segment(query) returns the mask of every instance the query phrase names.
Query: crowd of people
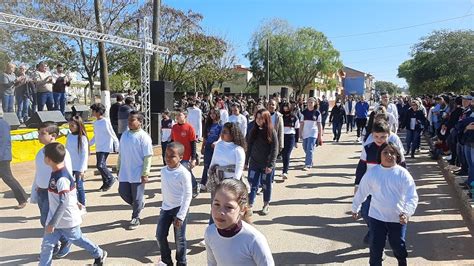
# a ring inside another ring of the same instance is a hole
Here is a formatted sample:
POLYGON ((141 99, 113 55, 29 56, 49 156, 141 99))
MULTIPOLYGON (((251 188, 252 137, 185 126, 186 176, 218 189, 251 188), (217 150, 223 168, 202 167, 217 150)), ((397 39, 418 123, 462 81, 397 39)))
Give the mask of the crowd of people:
MULTIPOLYGON (((370 248, 370 265, 381 265, 386 236, 400 265, 406 265, 407 251, 405 242, 407 223, 417 207, 418 197, 414 180, 407 170, 406 156, 413 158, 420 150, 421 137, 424 131, 433 138, 434 148, 431 152, 433 157, 450 154, 448 159, 453 168, 458 167, 458 174, 469 174, 463 185, 467 188, 474 186, 474 120, 472 96, 441 95, 436 97, 424 96, 417 98, 406 97, 392 98, 386 93, 381 93, 381 102, 371 105, 361 96, 339 96, 332 107, 326 98, 301 98, 295 101, 285 99, 276 94, 268 99, 262 97, 256 100, 249 97, 224 95, 183 97, 176 110, 163 112, 161 124, 161 140, 163 167, 161 171, 162 204, 156 231, 162 264, 173 265, 168 239, 169 229, 173 225, 176 245, 176 260, 178 265, 186 264, 186 228, 191 201, 201 193, 209 192, 211 208, 209 224, 199 245, 206 247, 209 265, 236 264, 273 265, 274 261, 266 238, 251 225, 252 214, 268 215, 271 209, 272 191, 275 179, 280 177, 283 182, 290 177, 289 166, 293 149, 301 145, 305 153, 304 164, 292 171, 311 171, 316 165, 313 159, 317 147, 323 145, 324 131, 327 122, 332 125, 333 141, 337 146, 346 123, 346 132, 357 130, 355 141, 363 146, 356 172, 352 214, 355 219, 362 217, 368 226, 368 232, 361 238, 370 248), (204 169, 199 183, 193 170, 202 160, 204 169), (263 194, 263 208, 257 212, 253 209, 259 194, 263 194), (402 131, 406 132, 405 145, 397 134, 402 131), (275 166, 279 159, 282 163, 282 169, 275 166)), ((69 122, 70 133, 65 147, 55 141, 59 134, 58 126, 53 123, 43 123, 38 130, 40 142, 46 146, 36 155, 36 173, 30 201, 39 205, 41 223, 46 229, 39 264, 50 265, 52 257, 60 258, 67 255, 72 243, 84 248, 95 258, 95 263, 101 265, 108 254, 80 233, 81 214, 87 212, 83 178, 86 171, 90 145, 96 144, 96 164, 103 181, 99 190, 106 192, 118 182, 119 195, 132 209, 129 229, 140 227, 140 214, 144 207, 145 186, 149 179, 153 149, 150 136, 142 129, 144 115, 134 109, 134 98, 117 95, 117 103, 110 108, 110 119, 105 117, 106 109, 100 102, 91 106, 94 123, 94 139, 88 140, 81 117, 75 115, 69 122), (107 168, 107 157, 114 152, 118 152, 117 177, 107 168)), ((11 175, 10 167, 11 154, 0 158, 1 163, 0 173, 9 171, 11 178, 3 178, 16 194, 20 209, 26 204, 27 196, 11 175)), ((8 139, 3 137, 2 131, 2 145, 8 145, 8 139)))

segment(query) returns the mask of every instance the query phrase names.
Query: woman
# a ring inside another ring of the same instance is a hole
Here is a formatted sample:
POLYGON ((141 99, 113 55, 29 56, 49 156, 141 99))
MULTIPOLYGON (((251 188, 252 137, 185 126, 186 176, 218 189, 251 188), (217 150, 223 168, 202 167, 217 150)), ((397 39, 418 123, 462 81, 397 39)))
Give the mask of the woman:
POLYGON ((269 212, 269 204, 271 199, 272 185, 274 175, 276 159, 278 152, 278 139, 277 134, 273 127, 270 112, 264 109, 261 109, 257 111, 255 118, 255 125, 250 133, 247 141, 248 145, 248 151, 245 165, 249 165, 248 181, 251 186, 251 190, 249 196, 249 204, 252 209, 258 188, 262 180, 264 203, 261 214, 266 216, 269 212))
POLYGON ((305 158, 305 165, 303 169, 305 172, 311 169, 313 165, 313 155, 316 143, 319 145, 322 145, 322 140, 321 136, 322 132, 322 127, 321 123, 322 119, 319 111, 317 110, 316 101, 314 97, 309 97, 307 104, 307 108, 302 112, 303 118, 301 125, 300 135, 303 140, 303 147, 306 155, 305 158))
POLYGON ((381 265, 383 252, 387 236, 395 257, 397 258, 399 265, 407 265, 407 253, 405 241, 406 228, 409 219, 414 213, 418 203, 418 197, 415 184, 413 178, 407 170, 398 164, 401 160, 401 153, 395 145, 387 142, 380 147, 377 159, 379 165, 375 166, 366 172, 360 183, 352 204, 352 215, 356 220, 360 217, 359 213, 362 202, 366 199, 368 195, 372 196, 371 204, 369 212, 370 248, 370 265, 381 265))
POLYGON ((284 133, 282 154, 283 168, 282 179, 288 179, 288 173, 289 163, 291 155, 292 150, 295 145, 296 141, 295 137, 297 129, 299 129, 300 125, 298 117, 296 116, 291 107, 289 103, 284 103, 281 110, 283 117, 284 133))
POLYGON ((204 140, 202 144, 201 153, 204 157, 204 167, 201 180, 201 185, 200 187, 201 191, 205 191, 208 178, 208 171, 214 152, 215 141, 218 141, 221 134, 222 129, 222 125, 220 123, 220 113, 218 109, 211 109, 208 114, 206 119, 206 123, 204 129, 204 140))
POLYGON ((346 119, 346 114, 345 109, 342 105, 340 100, 338 99, 336 102, 335 106, 332 108, 329 120, 329 124, 333 123, 332 124, 332 128, 334 137, 333 136, 333 141, 339 142, 340 137, 343 124, 346 123, 347 117, 346 119))
POLYGON ((406 126, 407 131, 406 142, 407 147, 406 154, 407 155, 411 152, 411 158, 414 158, 415 150, 419 147, 420 136, 425 124, 426 119, 424 115, 422 110, 420 110, 420 103, 416 100, 411 103, 411 108, 407 112, 404 123, 406 126))

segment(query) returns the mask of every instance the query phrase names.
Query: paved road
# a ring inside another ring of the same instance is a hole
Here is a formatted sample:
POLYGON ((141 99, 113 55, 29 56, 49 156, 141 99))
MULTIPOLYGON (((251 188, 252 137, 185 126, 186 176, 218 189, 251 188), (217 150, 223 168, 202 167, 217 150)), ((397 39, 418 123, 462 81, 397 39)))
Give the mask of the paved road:
MULTIPOLYGON (((367 228, 359 221, 354 221, 349 214, 353 193, 353 184, 355 168, 361 148, 360 144, 354 143, 354 134, 343 134, 342 141, 337 144, 326 142, 322 147, 318 147, 315 158, 317 167, 308 173, 299 170, 304 161, 301 147, 294 152, 290 168, 290 179, 283 183, 275 183, 269 216, 254 215, 254 224, 267 238, 277 264, 310 264, 340 263, 364 265, 368 263, 368 248, 361 243, 367 228)), ((461 215, 458 207, 459 203, 451 196, 452 191, 443 178, 436 162, 428 159, 425 153, 415 160, 408 159, 409 170, 415 178, 420 198, 418 209, 408 228, 409 264, 474 264, 474 242, 473 237, 461 215)), ((87 236, 109 252, 109 264, 135 265, 156 263, 159 257, 155 237, 156 224, 161 200, 159 171, 161 162, 161 156, 155 156, 152 170, 153 178, 146 191, 147 203, 143 214, 142 225, 135 231, 126 230, 131 213, 130 207, 124 204, 116 191, 117 187, 106 193, 94 191, 100 186, 98 177, 88 179, 86 184, 88 211, 82 227, 87 236)), ((0 263, 17 264, 31 264, 36 263, 41 241, 42 231, 39 224, 39 213, 36 206, 30 205, 19 211, 12 209, 16 202, 11 198, 1 198, 0 203, 0 263)), ((205 265, 205 248, 199 247, 209 216, 209 194, 205 193, 193 200, 187 229, 188 245, 188 260, 190 265, 205 265)), ((75 247, 66 259, 55 261, 56 265, 69 263, 82 264, 93 262, 85 252, 75 247)), ((387 251, 386 264, 397 264, 391 252, 387 251)), ((258 197, 255 209, 262 207, 262 198, 258 197)), ((325 139, 333 139, 328 133, 325 139)))

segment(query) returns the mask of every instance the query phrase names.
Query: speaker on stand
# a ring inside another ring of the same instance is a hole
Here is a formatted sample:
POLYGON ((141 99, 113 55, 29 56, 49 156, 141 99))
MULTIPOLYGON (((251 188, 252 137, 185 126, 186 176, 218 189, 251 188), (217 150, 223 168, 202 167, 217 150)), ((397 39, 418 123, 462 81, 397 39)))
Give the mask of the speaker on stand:
POLYGON ((39 111, 34 113, 32 117, 25 122, 26 127, 31 128, 38 128, 40 124, 44 123, 45 122, 53 122, 57 124, 57 125, 61 125, 67 123, 66 119, 65 118, 60 111, 56 110, 54 111, 39 111))

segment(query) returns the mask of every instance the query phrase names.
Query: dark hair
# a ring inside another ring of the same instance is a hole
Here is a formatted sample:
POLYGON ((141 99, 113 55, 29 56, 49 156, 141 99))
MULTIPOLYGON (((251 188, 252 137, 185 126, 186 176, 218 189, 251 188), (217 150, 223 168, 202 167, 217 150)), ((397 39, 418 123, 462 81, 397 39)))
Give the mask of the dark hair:
POLYGON ((236 123, 228 122, 224 124, 223 129, 223 130, 226 129, 229 131, 229 135, 231 136, 232 140, 233 143, 241 147, 245 150, 246 150, 246 144, 245 137, 236 123))
POLYGON ((260 109, 256 112, 255 117, 256 120, 259 113, 262 117, 264 121, 263 129, 262 131, 259 130, 259 126, 258 125, 255 121, 255 126, 253 127, 250 135, 252 139, 256 139, 260 131, 264 136, 268 144, 271 144, 273 140, 272 138, 273 134, 273 126, 270 113, 268 110, 264 109, 260 109))
POLYGON ((390 127, 386 121, 375 121, 372 128, 372 133, 386 133, 390 134, 390 127))
POLYGON ((49 122, 44 122, 39 125, 38 130, 45 129, 46 129, 46 133, 47 132, 50 134, 55 134, 57 138, 59 135, 59 128, 56 123, 48 121, 49 122))
POLYGON ((290 103, 286 102, 284 104, 283 102, 280 106, 280 112, 283 113, 284 111, 284 107, 288 107, 291 114, 291 112, 292 112, 294 108, 293 107, 290 103))
POLYGON ((123 95, 121 94, 117 94, 116 97, 116 101, 123 101, 124 99, 123 95))
POLYGON ((182 108, 178 108, 177 110, 176 108, 176 114, 182 113, 186 115, 187 117, 187 110, 182 108))
POLYGON ((60 63, 59 62, 56 66, 56 68, 61 68, 64 66, 60 63))
POLYGON ((179 155, 182 156, 183 156, 185 148, 184 148, 183 144, 182 144, 178 142, 172 142, 168 144, 167 145, 166 149, 175 149, 177 150, 179 155))
POLYGON ((104 105, 100 103, 95 103, 90 106, 90 109, 101 115, 105 114, 106 109, 104 105))
POLYGON ((382 160, 381 158, 383 150, 388 147, 394 150, 396 154, 395 156, 397 157, 396 162, 398 164, 402 163, 401 162, 401 154, 400 150, 394 143, 390 142, 389 143, 385 143, 381 145, 382 146, 378 149, 377 158, 377 163, 380 164, 381 164, 382 160))
POLYGON ((244 216, 240 218, 247 223, 251 223, 251 210, 249 206, 249 200, 247 186, 240 180, 232 178, 228 178, 221 181, 217 186, 215 192, 216 193, 221 190, 226 191, 232 193, 235 197, 238 204, 240 208, 245 210, 244 216))
POLYGON ((47 144, 44 148, 44 152, 45 156, 55 163, 59 164, 59 163, 63 162, 66 154, 66 150, 64 146, 60 143, 55 142, 47 144))
POLYGON ((139 111, 134 110, 129 113, 129 117, 134 116, 136 116, 139 121, 139 122, 143 124, 143 123, 145 119, 144 115, 143 113, 139 111))
MULTIPOLYGON (((75 123, 78 129, 77 133, 78 139, 78 153, 80 153, 80 151, 82 148, 82 136, 85 136, 87 140, 88 143, 89 141, 89 140, 87 136, 84 124, 82 119, 81 116, 76 115, 72 117, 69 122, 75 123)), ((70 132, 74 135, 76 135, 77 134, 70 132)), ((90 148, 88 147, 87 147, 88 149, 90 148)))
POLYGON ((204 128, 204 137, 207 138, 208 132, 213 123, 214 123, 211 117, 211 113, 214 113, 216 116, 218 123, 220 120, 220 112, 218 109, 214 108, 210 109, 207 115, 204 128))
POLYGON ((129 105, 133 103, 134 102, 134 98, 132 97, 126 97, 125 100, 125 104, 129 105))

